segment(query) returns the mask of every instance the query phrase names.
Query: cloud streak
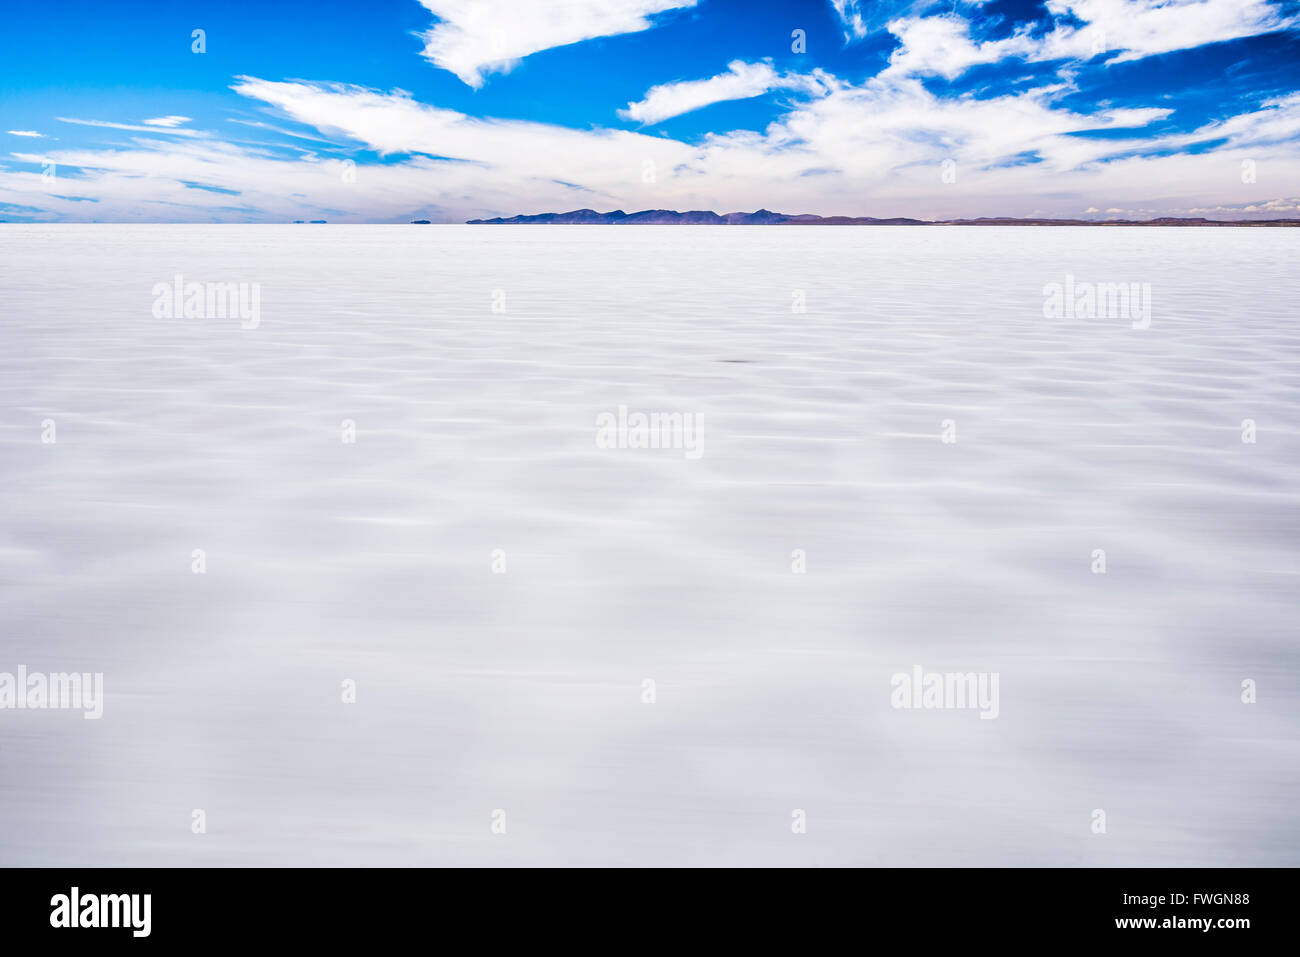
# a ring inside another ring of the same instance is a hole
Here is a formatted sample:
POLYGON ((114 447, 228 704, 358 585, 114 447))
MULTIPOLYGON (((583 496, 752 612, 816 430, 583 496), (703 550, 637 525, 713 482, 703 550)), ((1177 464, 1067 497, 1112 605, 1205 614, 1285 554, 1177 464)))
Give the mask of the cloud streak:
POLYGON ((530 54, 591 39, 644 31, 653 27, 652 15, 694 6, 698 0, 419 0, 439 21, 424 34, 424 56, 437 66, 450 71, 472 88, 480 88, 488 74, 508 72, 530 54))
POLYGON ((182 128, 169 128, 163 125, 147 125, 63 117, 55 117, 59 122, 76 125, 156 134, 161 133, 187 137, 195 137, 205 135, 201 131, 182 128))
POLYGON ((618 113, 620 117, 650 125, 721 102, 751 98, 779 89, 800 90, 813 94, 823 93, 826 88, 819 70, 815 75, 780 74, 768 63, 747 63, 738 59, 728 64, 728 72, 705 79, 673 82, 652 87, 642 100, 630 103, 618 113))
POLYGON ((1037 36, 1026 26, 1004 38, 982 41, 973 38, 970 20, 955 13, 927 16, 907 16, 889 21, 886 29, 900 41, 886 72, 892 75, 940 76, 952 80, 976 66, 1018 57, 1028 62, 1106 58, 1106 63, 1118 63, 1296 27, 1297 18, 1285 16, 1272 0, 1047 0, 1046 7, 1059 20, 1051 30, 1037 36))

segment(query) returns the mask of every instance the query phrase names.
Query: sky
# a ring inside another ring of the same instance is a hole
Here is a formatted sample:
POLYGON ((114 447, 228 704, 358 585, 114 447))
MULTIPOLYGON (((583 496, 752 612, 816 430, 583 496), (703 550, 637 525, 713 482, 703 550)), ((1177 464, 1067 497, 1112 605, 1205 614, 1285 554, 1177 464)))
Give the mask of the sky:
POLYGON ((1300 214, 1300 0, 412 0, 144 3, 67 2, 6 4, 0 34, 0 222, 459 222, 472 218, 578 209, 699 209, 938 219, 978 216, 1293 218, 1300 214))

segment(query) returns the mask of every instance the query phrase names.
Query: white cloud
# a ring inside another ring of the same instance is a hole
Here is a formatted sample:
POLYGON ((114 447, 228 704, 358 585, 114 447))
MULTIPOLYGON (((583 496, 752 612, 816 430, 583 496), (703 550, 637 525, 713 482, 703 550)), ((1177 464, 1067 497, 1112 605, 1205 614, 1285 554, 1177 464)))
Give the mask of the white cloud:
POLYGON ((969 21, 957 15, 949 15, 905 19, 889 22, 888 28, 900 41, 900 46, 891 56, 889 65, 884 72, 890 75, 939 75, 949 79, 955 79, 977 64, 993 62, 1012 55, 1028 55, 1034 50, 1035 42, 1022 32, 1006 38, 977 44, 971 38, 969 21))
POLYGON ((673 82, 652 87, 642 100, 628 104, 627 108, 619 111, 621 117, 649 125, 721 102, 755 97, 776 89, 799 89, 815 93, 823 90, 820 71, 812 75, 779 75, 769 63, 748 63, 738 60, 728 64, 728 72, 707 79, 673 82))
POLYGON ((174 128, 182 124, 191 122, 189 117, 174 115, 167 116, 143 120, 144 124, 155 127, 174 128))
POLYGON ((890 21, 886 28, 899 39, 901 46, 892 54, 887 72, 893 75, 938 75, 953 80, 974 66, 1013 57, 1039 62, 1061 59, 1086 60, 1102 54, 1114 54, 1107 62, 1118 63, 1214 43, 1264 34, 1300 24, 1300 18, 1286 18, 1272 0, 1046 0, 1049 13, 1082 21, 1080 26, 1059 24, 1038 38, 1030 35, 1028 27, 998 40, 978 42, 972 38, 970 21, 954 13, 932 16, 909 16, 890 21))
POLYGON ((439 67, 449 70, 471 87, 480 88, 488 72, 509 72, 524 56, 590 39, 643 31, 653 26, 650 15, 694 6, 699 0, 419 0, 439 21, 424 34, 424 55, 439 67))
POLYGON ((300 132, 260 121, 232 118, 228 118, 228 122, 256 129, 268 131, 275 134, 333 146, 339 145, 332 140, 300 132))
POLYGON ((7 134, 16 136, 34 138, 42 138, 44 135, 36 131, 22 130, 9 130, 7 134))
POLYGON ((1296 214, 1300 212, 1300 197, 1290 197, 1288 198, 1279 198, 1257 203, 1195 208, 1189 210, 1189 214, 1202 215, 1211 218, 1227 214, 1231 215, 1267 213, 1272 215, 1263 218, 1296 218, 1296 214))
POLYGON ((675 140, 619 130, 576 130, 538 122, 481 118, 417 102, 404 92, 385 93, 347 85, 270 81, 241 76, 233 88, 237 93, 269 103, 295 120, 330 134, 342 134, 382 154, 421 153, 468 162, 495 170, 502 183, 525 186, 532 181, 577 183, 586 186, 641 180, 643 163, 647 159, 666 172, 692 158, 696 150, 675 140))
POLYGON ((150 133, 161 133, 192 137, 204 135, 200 131, 187 129, 120 123, 108 121, 90 120, 74 118, 55 117, 60 122, 78 125, 150 133))
POLYGON ((869 31, 860 7, 860 0, 830 0, 831 5, 844 27, 846 40, 865 37, 869 31))
POLYGON ((983 6, 989 0, 829 0, 830 5, 841 23, 845 41, 850 44, 863 39, 882 28, 890 21, 905 18, 913 18, 942 7, 955 14, 958 7, 974 9, 983 6))
POLYGON ((1297 24, 1296 18, 1282 15, 1279 6, 1270 0, 1046 0, 1047 10, 1057 16, 1070 15, 1086 23, 1080 28, 1059 26, 1045 36, 1033 58, 1043 60, 1067 57, 1085 58, 1103 51, 1120 51, 1114 63, 1272 32, 1297 24))

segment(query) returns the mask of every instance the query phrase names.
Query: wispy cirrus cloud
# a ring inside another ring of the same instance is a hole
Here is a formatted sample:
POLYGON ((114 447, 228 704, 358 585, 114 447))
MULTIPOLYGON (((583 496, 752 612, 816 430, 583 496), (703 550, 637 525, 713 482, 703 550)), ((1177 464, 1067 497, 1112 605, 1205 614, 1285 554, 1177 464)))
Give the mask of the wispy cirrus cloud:
POLYGON ((845 30, 845 39, 862 38, 868 34, 869 30, 865 17, 864 17, 860 0, 830 0, 831 6, 839 18, 845 30))
POLYGON ((422 36, 425 41, 424 56, 436 65, 453 73, 472 88, 481 87, 488 73, 507 73, 523 58, 535 53, 595 38, 639 32, 653 27, 652 15, 694 6, 699 0, 419 0, 439 20, 422 36))
POLYGON ((1047 0, 1046 9, 1058 19, 1050 31, 1036 32, 1028 25, 1005 37, 981 41, 975 37, 970 19, 953 12, 924 16, 905 16, 889 21, 886 28, 901 44, 892 54, 887 72, 898 75, 930 75, 954 79, 977 65, 1018 57, 1030 63, 1064 59, 1085 60, 1105 55, 1108 63, 1118 63, 1287 29, 1300 23, 1273 0, 1047 0))
POLYGON ((1030 59, 1047 60, 1070 57, 1082 58, 1109 51, 1119 53, 1111 62, 1120 62, 1268 33, 1296 26, 1299 20, 1285 12, 1285 5, 1277 0, 1046 0, 1046 9, 1055 16, 1074 20, 1079 26, 1060 23, 1034 48, 1030 59))
POLYGON ((30 130, 9 130, 6 132, 10 135, 31 138, 42 138, 43 134, 39 132, 30 130))
POLYGON ((76 125, 156 134, 161 133, 190 137, 206 135, 198 130, 183 128, 173 128, 161 125, 147 125, 64 117, 55 117, 60 122, 76 125))
POLYGON ((649 89, 642 100, 630 103, 619 112, 620 117, 650 125, 721 102, 751 98, 779 89, 802 90, 811 93, 823 92, 827 88, 820 70, 811 75, 778 73, 769 62, 749 63, 737 59, 728 65, 728 72, 705 79, 681 81, 657 85, 649 89))
POLYGON ((978 8, 988 0, 827 0, 840 23, 846 43, 854 43, 882 30, 889 21, 907 17, 911 17, 941 9, 955 14, 959 8, 978 8))
POLYGON ((189 117, 173 115, 149 119, 145 119, 143 123, 148 126, 154 127, 171 128, 179 127, 183 124, 191 122, 189 117))

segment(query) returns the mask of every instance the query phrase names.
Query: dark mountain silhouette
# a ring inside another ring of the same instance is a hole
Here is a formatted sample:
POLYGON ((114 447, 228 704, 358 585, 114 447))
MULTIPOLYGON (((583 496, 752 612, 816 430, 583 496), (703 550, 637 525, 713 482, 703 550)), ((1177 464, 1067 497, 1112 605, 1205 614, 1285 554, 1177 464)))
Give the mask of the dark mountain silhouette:
POLYGON ((474 225, 562 225, 585 224, 618 225, 807 225, 829 226, 850 225, 949 225, 1134 226, 1300 226, 1300 219, 1220 221, 1203 218, 1162 217, 1150 220, 1093 220, 992 217, 931 221, 901 217, 887 218, 836 216, 824 217, 810 214, 788 215, 761 209, 751 213, 738 212, 721 214, 710 211, 645 210, 629 214, 620 209, 603 214, 589 208, 561 213, 550 212, 532 215, 518 215, 507 218, 478 219, 467 222, 474 225))

